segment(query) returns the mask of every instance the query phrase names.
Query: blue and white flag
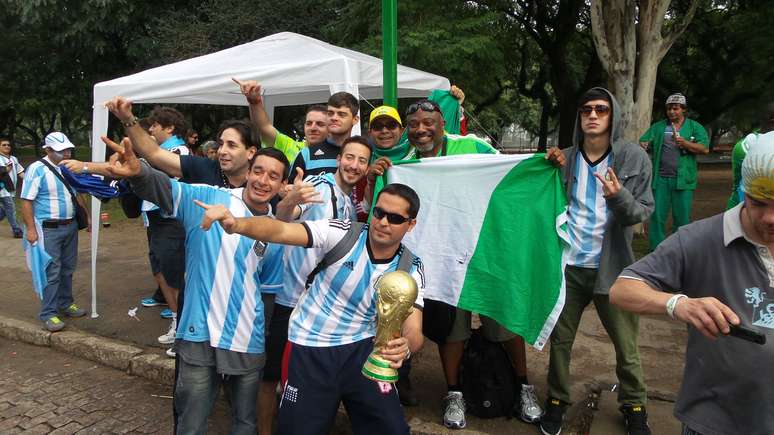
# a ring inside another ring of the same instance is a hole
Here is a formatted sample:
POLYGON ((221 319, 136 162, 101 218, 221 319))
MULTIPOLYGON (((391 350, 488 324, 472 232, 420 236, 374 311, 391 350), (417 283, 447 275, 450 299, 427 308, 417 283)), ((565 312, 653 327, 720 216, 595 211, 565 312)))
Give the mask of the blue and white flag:
POLYGON ((52 260, 50 255, 46 252, 44 247, 43 232, 42 228, 38 220, 35 220, 36 227, 39 238, 37 242, 31 245, 26 238, 26 230, 23 242, 23 246, 26 256, 27 267, 32 272, 33 289, 42 301, 43 296, 43 292, 47 284, 47 275, 46 271, 48 266, 52 260))

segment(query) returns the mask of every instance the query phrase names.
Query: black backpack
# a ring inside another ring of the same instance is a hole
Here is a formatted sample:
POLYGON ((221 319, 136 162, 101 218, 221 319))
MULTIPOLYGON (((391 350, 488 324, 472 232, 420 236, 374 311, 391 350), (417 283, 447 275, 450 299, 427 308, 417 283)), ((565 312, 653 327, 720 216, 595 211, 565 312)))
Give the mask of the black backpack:
POLYGON ((467 409, 474 415, 481 418, 510 417, 517 399, 514 387, 516 381, 512 366, 505 350, 499 343, 495 343, 484 338, 480 330, 474 330, 466 346, 463 356, 460 377, 460 382, 467 409))

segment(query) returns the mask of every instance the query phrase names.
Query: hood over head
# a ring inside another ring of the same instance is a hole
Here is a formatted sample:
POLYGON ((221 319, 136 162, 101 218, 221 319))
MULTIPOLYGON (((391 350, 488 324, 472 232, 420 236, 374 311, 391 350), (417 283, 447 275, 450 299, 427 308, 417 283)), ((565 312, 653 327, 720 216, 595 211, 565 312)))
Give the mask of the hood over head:
MULTIPOLYGON (((611 92, 603 87, 596 87, 589 89, 589 91, 596 90, 607 94, 612 110, 610 124, 610 142, 615 148, 615 144, 623 137, 622 128, 621 109, 619 104, 611 92)), ((579 147, 583 142, 584 134, 581 127, 580 113, 576 111, 576 118, 573 139, 573 145, 579 147)))

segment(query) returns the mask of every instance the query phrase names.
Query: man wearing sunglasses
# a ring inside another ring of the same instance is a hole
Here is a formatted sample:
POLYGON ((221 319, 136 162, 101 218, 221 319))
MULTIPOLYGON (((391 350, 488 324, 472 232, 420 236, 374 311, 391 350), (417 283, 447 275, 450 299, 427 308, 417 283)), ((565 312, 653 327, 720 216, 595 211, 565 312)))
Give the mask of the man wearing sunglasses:
MULTIPOLYGON (((408 107, 406 114, 407 137, 413 148, 407 158, 430 158, 450 155, 471 154, 495 154, 498 152, 484 141, 472 135, 462 136, 449 134, 444 131, 444 120, 439 105, 432 100, 421 100, 408 107)), ((459 383, 459 374, 465 343, 471 336, 471 312, 448 306, 440 302, 431 303, 444 305, 442 310, 454 310, 454 321, 445 338, 435 337, 439 342, 439 353, 447 384, 447 394, 444 399, 443 412, 443 424, 449 428, 460 429, 466 426, 464 400, 459 383)), ((519 401, 513 412, 524 421, 534 423, 539 419, 543 412, 537 401, 534 387, 527 382, 526 353, 523 339, 504 328, 492 319, 480 315, 484 335, 488 340, 501 343, 509 355, 517 381, 514 387, 519 401)), ((435 322, 429 318, 427 322, 435 322)))
MULTIPOLYGON (((355 434, 408 434, 409 430, 395 389, 389 384, 379 384, 364 377, 360 372, 372 348, 376 329, 376 283, 381 275, 396 270, 405 251, 401 243, 405 234, 414 228, 420 200, 412 189, 402 184, 389 184, 378 194, 370 224, 363 226, 356 242, 344 256, 330 266, 321 268, 299 300, 290 318, 289 339, 284 358, 287 375, 279 412, 279 433, 288 435, 329 433, 340 403, 344 403, 355 434)), ((310 261, 317 265, 350 231, 350 221, 336 219, 287 223, 268 218, 235 218, 224 206, 200 204, 207 210, 200 226, 208 230, 216 220, 226 233, 236 233, 260 241, 305 247, 310 261)), ((381 353, 393 368, 399 368, 404 360, 421 348, 423 341, 421 329, 424 283, 423 267, 420 258, 414 258, 409 269, 419 288, 414 310, 401 326, 402 336, 389 341, 381 353)))
POLYGON ((651 148, 653 175, 652 187, 656 205, 648 228, 650 251, 654 250, 665 237, 666 222, 671 208, 674 233, 681 225, 689 224, 693 193, 697 185, 697 170, 696 155, 709 153, 709 142, 707 133, 703 126, 696 121, 686 118, 686 97, 678 93, 667 97, 665 110, 668 119, 655 122, 640 138, 640 144, 646 149, 651 148))
MULTIPOLYGON (((314 175, 304 178, 302 174, 277 207, 277 217, 286 221, 300 222, 327 219, 338 219, 356 221, 355 207, 351 199, 352 188, 365 176, 371 154, 371 146, 362 136, 353 136, 344 141, 337 159, 338 170, 333 174, 314 175)), ((280 379, 282 356, 287 341, 290 316, 304 290, 308 275, 313 271, 316 265, 308 256, 306 248, 294 246, 285 246, 283 254, 284 282, 283 290, 277 294, 270 322, 267 326, 266 365, 264 369, 263 380, 259 394, 259 433, 271 433, 276 405, 276 387, 280 379)))
POLYGON ((562 176, 568 200, 568 231, 570 244, 565 271, 566 291, 564 307, 551 335, 546 411, 541 420, 540 429, 544 435, 558 435, 561 431, 564 414, 570 402, 570 387, 569 370, 572 347, 584 309, 593 302, 603 326, 614 344, 616 355, 616 372, 620 386, 618 398, 629 435, 650 435, 645 407, 647 397, 637 342, 639 317, 611 305, 608 294, 611 286, 621 271, 635 261, 631 245, 634 225, 647 219, 653 209, 653 199, 650 185, 651 169, 649 157, 638 144, 624 141, 621 126, 621 110, 613 95, 604 88, 592 88, 579 99, 573 146, 562 150, 551 148, 545 157, 562 167, 562 176))

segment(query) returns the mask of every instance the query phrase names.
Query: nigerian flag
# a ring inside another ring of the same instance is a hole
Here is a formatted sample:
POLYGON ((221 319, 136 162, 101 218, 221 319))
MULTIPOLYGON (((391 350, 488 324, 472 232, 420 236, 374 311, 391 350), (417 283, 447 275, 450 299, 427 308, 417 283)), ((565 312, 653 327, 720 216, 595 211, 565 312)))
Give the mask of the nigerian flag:
POLYGON ((566 199, 558 170, 546 161, 543 154, 509 155, 466 154, 398 162, 386 173, 387 181, 406 184, 417 192, 421 202, 416 228, 404 237, 404 243, 423 260, 427 277, 426 298, 440 301, 493 318, 506 328, 520 335, 537 349, 543 348, 561 312, 564 302, 564 253, 569 244, 566 229, 566 199))

